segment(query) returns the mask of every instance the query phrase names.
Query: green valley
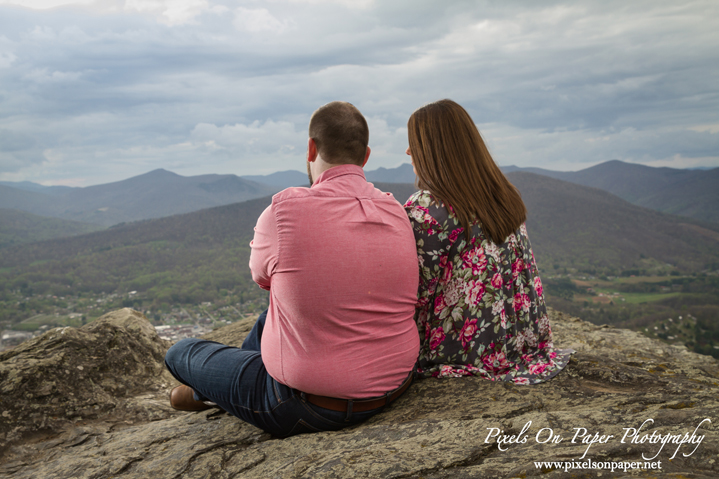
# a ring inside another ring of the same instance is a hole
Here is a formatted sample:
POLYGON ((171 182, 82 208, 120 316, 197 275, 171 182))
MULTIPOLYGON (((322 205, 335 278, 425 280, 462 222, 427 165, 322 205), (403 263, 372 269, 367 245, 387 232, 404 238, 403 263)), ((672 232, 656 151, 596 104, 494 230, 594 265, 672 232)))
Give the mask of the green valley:
POLYGON ((719 357, 719 273, 715 272, 690 275, 603 277, 599 278, 583 275, 545 276, 543 280, 548 304, 559 310, 598 324, 607 324, 616 327, 638 330, 651 337, 655 337, 674 344, 684 344, 694 351, 719 357))

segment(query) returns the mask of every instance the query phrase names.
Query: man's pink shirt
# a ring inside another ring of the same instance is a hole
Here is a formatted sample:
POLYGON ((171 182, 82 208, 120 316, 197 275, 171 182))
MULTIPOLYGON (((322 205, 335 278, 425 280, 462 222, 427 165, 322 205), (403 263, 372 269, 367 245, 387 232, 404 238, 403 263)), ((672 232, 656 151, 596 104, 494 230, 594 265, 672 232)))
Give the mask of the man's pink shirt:
POLYGON ((250 265, 254 282, 271 292, 266 324, 262 334, 262 358, 268 372, 278 382, 307 393, 340 398, 363 398, 379 396, 398 387, 412 369, 419 352, 419 338, 414 316, 418 283, 418 261, 413 231, 404 209, 389 193, 382 192, 366 182, 362 168, 354 165, 340 165, 323 172, 310 188, 289 188, 275 195, 271 204, 258 219, 252 246, 250 265))

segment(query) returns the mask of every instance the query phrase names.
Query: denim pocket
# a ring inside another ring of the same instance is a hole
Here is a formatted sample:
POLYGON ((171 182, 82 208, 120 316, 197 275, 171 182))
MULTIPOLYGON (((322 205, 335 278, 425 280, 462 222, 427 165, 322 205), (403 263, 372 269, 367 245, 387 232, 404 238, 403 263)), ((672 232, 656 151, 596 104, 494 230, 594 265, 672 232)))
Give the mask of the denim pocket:
POLYGON ((337 430, 347 426, 352 423, 346 421, 347 413, 326 409, 309 403, 306 399, 298 398, 308 417, 308 420, 311 420, 313 424, 317 424, 324 430, 337 430))
POLYGON ((321 430, 314 427, 309 424, 302 419, 299 419, 290 432, 284 437, 292 436, 300 434, 309 433, 321 432, 321 430))

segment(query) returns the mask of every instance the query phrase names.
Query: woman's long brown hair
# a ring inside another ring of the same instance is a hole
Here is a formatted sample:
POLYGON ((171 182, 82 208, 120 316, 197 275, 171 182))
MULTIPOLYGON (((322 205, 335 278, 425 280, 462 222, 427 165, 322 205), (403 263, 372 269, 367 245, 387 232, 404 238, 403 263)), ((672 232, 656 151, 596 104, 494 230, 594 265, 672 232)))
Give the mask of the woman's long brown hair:
POLYGON ((526 220, 526 208, 517 189, 510 183, 493 160, 477 128, 466 110, 454 101, 445 99, 421 107, 412 114, 408 122, 408 132, 410 152, 418 176, 417 187, 430 191, 434 197, 452 207, 456 216, 464 228, 467 241, 471 238, 470 228, 475 218, 479 221, 484 232, 495 244, 500 244, 526 220))

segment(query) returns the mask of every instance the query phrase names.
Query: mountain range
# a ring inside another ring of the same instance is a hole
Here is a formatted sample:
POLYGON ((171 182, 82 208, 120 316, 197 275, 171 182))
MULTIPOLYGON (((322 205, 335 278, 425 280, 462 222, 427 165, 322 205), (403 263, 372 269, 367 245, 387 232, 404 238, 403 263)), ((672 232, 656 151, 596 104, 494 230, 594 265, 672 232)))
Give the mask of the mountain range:
MULTIPOLYGON (((249 244, 257 218, 272 199, 265 197, 184 214, 120 225, 98 232, 5 248, 0 256, 0 288, 31 288, 36 291, 90 290, 94 291, 139 290, 167 302, 192 302, 208 300, 222 289, 247 288, 254 290, 248 270, 249 244)), ((512 172, 507 176, 520 190, 529 211, 528 231, 539 266, 544 270, 571 269, 599 274, 614 274, 632 268, 644 273, 693 272, 719 268, 719 225, 657 212, 634 205, 604 191, 526 172, 512 172)), ((375 183, 378 188, 392 192, 401 203, 415 190, 412 184, 375 183)))
MULTIPOLYGON (((522 168, 514 166, 500 167, 505 174, 518 171, 533 173, 577 184, 602 189, 636 205, 659 211, 716 223, 719 223, 719 168, 709 169, 688 169, 658 168, 612 160, 580 171, 563 172, 536 168, 522 168)), ((406 163, 394 168, 380 168, 366 172, 367 181, 390 183, 414 183, 416 178, 410 164, 406 163)), ((307 181, 305 174, 297 172, 284 172, 266 176, 242 177, 260 183, 284 187, 306 185, 307 181), (283 175, 285 181, 281 184, 274 179, 274 175, 283 175)))
MULTIPOLYGON (((158 170, 117 182, 86 187, 45 186, 30 182, 0 182, 0 208, 21 211, 37 215, 105 226, 112 226, 120 223, 169 216, 271 195, 289 186, 305 186, 309 184, 307 174, 291 170, 264 175, 251 175, 239 177, 235 175, 206 175, 185 177, 163 169, 158 170)), ((414 182, 414 176, 411 165, 407 164, 392 169, 381 168, 366 172, 369 181, 402 182, 414 182)), ((66 231, 72 231, 72 224, 67 224, 66 231)), ((0 224, 5 225, 4 220, 0 216, 0 224)), ((30 222, 29 215, 26 222, 30 222)))
POLYGON ((522 168, 511 166, 502 168, 504 172, 523 171, 543 175, 581 185, 602 189, 636 205, 664 212, 712 222, 719 223, 719 168, 707 170, 696 170, 665 168, 658 168, 612 160, 589 168, 574 172, 561 172, 535 168, 522 168))
MULTIPOLYGON (((719 225, 663 213, 634 205, 602 190, 522 171, 507 173, 508 179, 519 189, 528 211, 527 227, 532 244, 541 264, 546 267, 554 265, 588 271, 618 271, 631 268, 650 270, 675 269, 685 272, 702 270, 709 265, 713 268, 719 267, 719 225)), ((381 184, 384 189, 393 193, 396 198, 406 198, 417 189, 412 184, 381 184)))
MULTIPOLYGON (((105 227, 121 223, 175 215, 267 196, 290 186, 307 186, 307 173, 291 170, 264 175, 206 175, 186 177, 160 169, 126 180, 83 188, 59 186, 44 186, 29 182, 0 182, 0 208, 15 211, 11 220, 7 211, 0 215, 0 226, 5 233, 0 239, 0 246, 28 242, 89 231, 87 224, 105 227), (51 228, 41 217, 55 218, 51 228), (62 226, 60 220, 74 221, 62 226)), ((501 167, 505 173, 526 172, 603 190, 636 205, 660 211, 719 224, 719 168, 708 170, 690 170, 650 167, 613 160, 577 172, 561 172, 537 168, 501 167)), ((394 168, 380 168, 365 172, 368 181, 401 184, 414 184, 415 176, 409 162, 394 168)))
POLYGON ((0 184, 0 204, 3 208, 16 209, 39 215, 110 226, 119 223, 173 215, 269 195, 276 192, 277 188, 243 179, 233 175, 206 175, 185 177, 162 169, 158 169, 145 174, 117 182, 80 188, 74 188, 53 194, 40 190, 31 191, 27 188, 16 188, 0 184))

